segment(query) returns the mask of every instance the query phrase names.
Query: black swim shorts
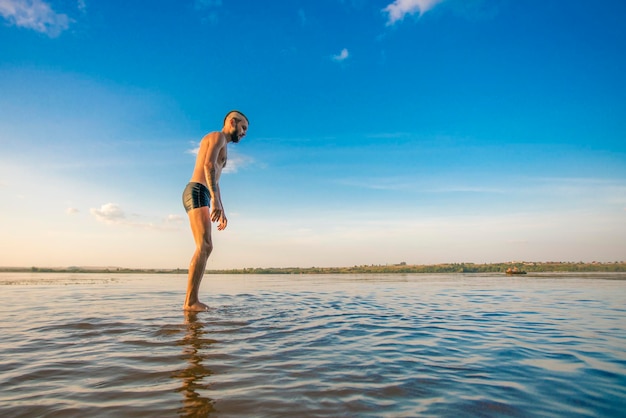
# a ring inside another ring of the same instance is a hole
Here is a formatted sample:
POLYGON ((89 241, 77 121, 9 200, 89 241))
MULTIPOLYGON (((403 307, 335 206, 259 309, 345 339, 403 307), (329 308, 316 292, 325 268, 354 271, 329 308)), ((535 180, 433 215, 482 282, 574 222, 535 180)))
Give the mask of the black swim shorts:
POLYGON ((208 188, 204 184, 195 182, 189 182, 185 188, 182 197, 183 205, 185 208, 186 212, 189 212, 190 210, 206 206, 210 206, 210 193, 208 188))

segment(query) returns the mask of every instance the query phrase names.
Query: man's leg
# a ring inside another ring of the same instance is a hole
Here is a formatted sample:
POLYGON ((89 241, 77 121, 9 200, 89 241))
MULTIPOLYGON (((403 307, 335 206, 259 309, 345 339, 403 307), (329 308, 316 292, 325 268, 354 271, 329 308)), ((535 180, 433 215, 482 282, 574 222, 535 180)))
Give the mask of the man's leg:
POLYGON ((187 294, 183 309, 190 311, 204 311, 208 309, 208 306, 200 302, 198 295, 201 281, 203 277, 207 260, 212 250, 211 229, 211 222, 210 218, 209 207, 201 207, 199 208, 190 210, 188 213, 191 228, 194 239, 196 245, 196 249, 190 263, 188 277, 187 294))

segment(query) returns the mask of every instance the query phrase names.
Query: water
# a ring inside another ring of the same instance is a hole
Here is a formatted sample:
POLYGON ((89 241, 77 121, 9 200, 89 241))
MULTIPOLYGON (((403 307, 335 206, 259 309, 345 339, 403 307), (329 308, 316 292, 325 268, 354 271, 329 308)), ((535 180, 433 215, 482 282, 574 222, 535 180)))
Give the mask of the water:
POLYGON ((186 278, 180 275, 72 274, 1 273, 0 282, 0 416, 13 417, 95 416, 202 417, 429 417, 526 417, 530 416, 619 417, 626 411, 626 274, 556 275, 509 277, 498 275, 351 275, 314 276, 214 275, 206 276, 200 293, 211 306, 211 312, 185 315, 181 309, 186 278))

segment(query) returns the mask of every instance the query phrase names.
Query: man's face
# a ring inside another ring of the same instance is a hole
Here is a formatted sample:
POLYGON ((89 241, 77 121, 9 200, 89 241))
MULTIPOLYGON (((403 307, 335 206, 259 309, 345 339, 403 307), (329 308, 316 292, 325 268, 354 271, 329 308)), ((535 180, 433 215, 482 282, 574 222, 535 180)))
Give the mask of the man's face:
POLYGON ((235 125, 233 129, 233 133, 231 134, 231 138, 232 142, 237 143, 246 135, 248 127, 248 122, 245 120, 241 120, 235 119, 235 125))

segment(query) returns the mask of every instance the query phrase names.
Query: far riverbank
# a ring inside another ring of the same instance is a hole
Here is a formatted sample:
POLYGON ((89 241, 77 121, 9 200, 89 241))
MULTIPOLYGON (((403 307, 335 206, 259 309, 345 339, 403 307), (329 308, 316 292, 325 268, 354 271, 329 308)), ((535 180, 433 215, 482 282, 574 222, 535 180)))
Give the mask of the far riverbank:
MULTIPOLYGON (((478 264, 474 263, 449 263, 429 265, 411 265, 404 263, 389 265, 364 265, 348 267, 259 267, 235 269, 207 270, 206 274, 347 274, 432 273, 504 273, 509 268, 513 268, 530 273, 587 272, 626 272, 626 262, 622 261, 608 262, 511 262, 478 264)), ((34 267, 0 267, 0 272, 75 273, 116 273, 187 274, 187 269, 155 269, 112 267, 34 267)))

